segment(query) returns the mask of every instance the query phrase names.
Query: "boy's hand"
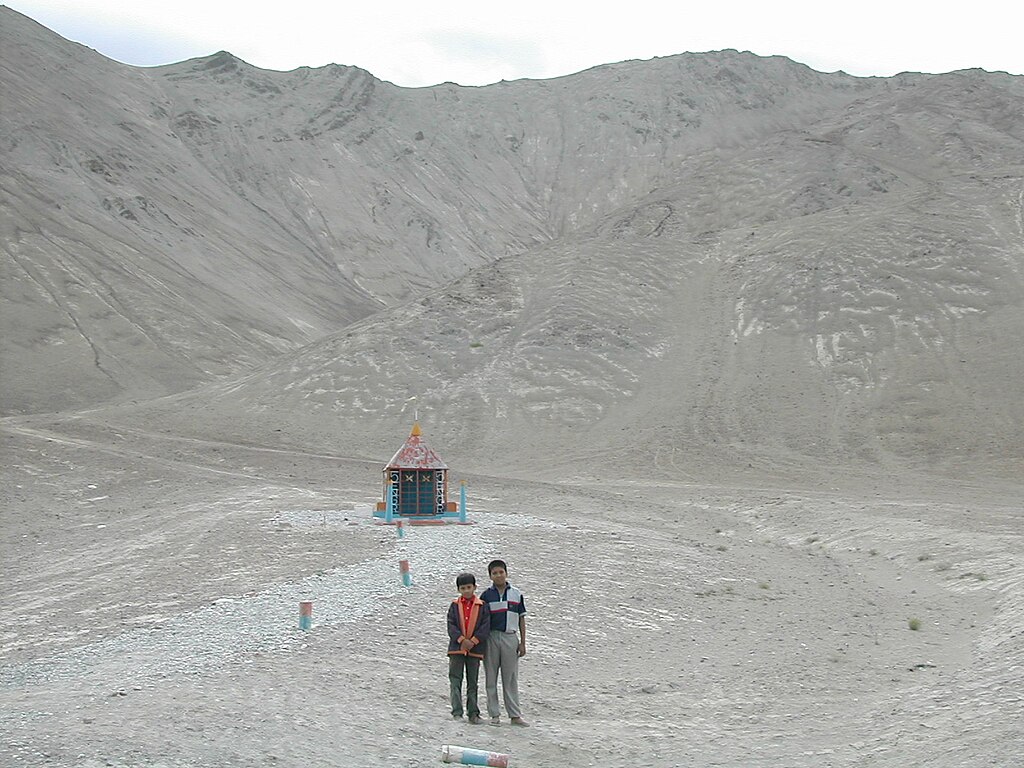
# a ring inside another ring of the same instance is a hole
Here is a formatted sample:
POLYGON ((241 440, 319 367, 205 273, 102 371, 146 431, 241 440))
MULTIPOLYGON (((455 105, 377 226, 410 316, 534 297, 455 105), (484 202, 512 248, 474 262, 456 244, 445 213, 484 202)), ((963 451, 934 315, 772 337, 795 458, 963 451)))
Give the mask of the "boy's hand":
POLYGON ((527 652, 525 640, 519 643, 517 650, 517 656, 521 657, 525 656, 527 652))
POLYGON ((471 639, 464 639, 461 643, 461 648, 463 651, 467 651, 473 648, 473 643, 471 639))

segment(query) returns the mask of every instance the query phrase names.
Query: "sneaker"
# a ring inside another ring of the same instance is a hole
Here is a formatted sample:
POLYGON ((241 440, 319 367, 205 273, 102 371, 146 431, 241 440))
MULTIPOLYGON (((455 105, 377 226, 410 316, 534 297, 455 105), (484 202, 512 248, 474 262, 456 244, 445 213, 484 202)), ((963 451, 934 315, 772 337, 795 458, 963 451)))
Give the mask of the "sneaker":
POLYGON ((514 725, 522 727, 527 727, 530 725, 521 717, 512 717, 510 722, 514 725))
POLYGON ((490 719, 490 725, 495 726, 500 726, 501 722, 499 717, 493 717, 491 718, 490 719))
POLYGON ((471 715, 468 719, 469 723, 475 725, 482 724, 483 721, 479 715, 471 715))

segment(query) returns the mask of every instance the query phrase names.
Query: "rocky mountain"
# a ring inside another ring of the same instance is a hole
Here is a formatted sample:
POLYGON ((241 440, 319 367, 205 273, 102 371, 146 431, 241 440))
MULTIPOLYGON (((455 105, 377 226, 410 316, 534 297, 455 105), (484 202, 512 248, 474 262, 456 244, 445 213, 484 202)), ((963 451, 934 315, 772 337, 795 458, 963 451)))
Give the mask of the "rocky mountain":
POLYGON ((0 71, 3 171, 0 177, 4 271, 4 412, 14 414, 122 404, 103 418, 243 441, 279 440, 371 455, 388 455, 415 402, 448 452, 481 469, 514 466, 563 472, 592 466, 684 477, 696 464, 798 464, 811 457, 830 462, 958 464, 967 459, 1015 473, 1024 455, 1024 213, 1024 78, 980 71, 865 79, 818 73, 789 60, 727 51, 607 65, 556 80, 403 89, 349 66, 277 72, 258 70, 226 53, 150 70, 118 65, 3 8, 0 71))

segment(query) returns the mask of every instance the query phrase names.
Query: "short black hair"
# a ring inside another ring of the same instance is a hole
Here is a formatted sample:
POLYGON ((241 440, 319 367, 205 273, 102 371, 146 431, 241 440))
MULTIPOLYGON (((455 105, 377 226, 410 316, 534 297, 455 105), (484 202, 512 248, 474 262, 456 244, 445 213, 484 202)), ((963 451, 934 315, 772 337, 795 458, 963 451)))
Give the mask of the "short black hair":
POLYGON ((504 560, 496 559, 491 561, 488 565, 488 575, 492 572, 494 568, 499 567, 507 572, 508 568, 504 560))
POLYGON ((456 579, 456 586, 461 587, 462 585, 469 584, 476 585, 476 581, 475 576, 471 573, 465 572, 458 575, 456 579))

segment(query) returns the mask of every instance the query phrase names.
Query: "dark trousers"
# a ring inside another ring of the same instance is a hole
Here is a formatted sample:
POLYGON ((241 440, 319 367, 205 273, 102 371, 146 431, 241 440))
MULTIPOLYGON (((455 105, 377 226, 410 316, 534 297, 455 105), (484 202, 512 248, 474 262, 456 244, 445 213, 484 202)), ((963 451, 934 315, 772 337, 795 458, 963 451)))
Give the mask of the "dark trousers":
POLYGON ((449 670, 450 692, 452 712, 453 716, 462 716, 463 712, 462 700, 462 685, 464 676, 466 681, 466 714, 470 717, 479 716, 480 712, 478 704, 478 681, 480 665, 480 659, 460 654, 449 655, 449 670))

